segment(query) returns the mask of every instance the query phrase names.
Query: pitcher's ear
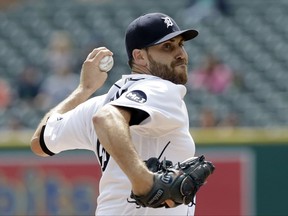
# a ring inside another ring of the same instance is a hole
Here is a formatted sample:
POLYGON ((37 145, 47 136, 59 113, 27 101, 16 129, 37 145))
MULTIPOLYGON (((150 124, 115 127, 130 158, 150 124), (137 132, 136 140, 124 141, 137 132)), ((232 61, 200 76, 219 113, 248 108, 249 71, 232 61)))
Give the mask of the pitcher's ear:
POLYGON ((148 62, 147 61, 147 55, 145 51, 140 49, 134 49, 132 52, 133 60, 134 58, 134 63, 142 66, 146 66, 148 62))

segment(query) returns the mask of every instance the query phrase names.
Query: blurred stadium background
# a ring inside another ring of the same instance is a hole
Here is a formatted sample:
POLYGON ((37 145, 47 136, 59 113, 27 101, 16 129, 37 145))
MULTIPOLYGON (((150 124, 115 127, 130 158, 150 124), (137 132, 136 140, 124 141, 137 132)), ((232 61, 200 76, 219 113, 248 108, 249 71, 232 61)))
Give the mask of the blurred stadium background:
MULTIPOLYGON (((69 214, 86 215, 93 214, 94 208, 87 200, 75 209, 67 202, 80 200, 72 198, 67 201, 61 193, 74 197, 70 193, 57 190, 67 183, 79 188, 78 198, 84 195, 88 197, 85 189, 73 182, 68 182, 73 174, 57 175, 66 171, 63 165, 72 164, 71 155, 89 166, 94 163, 88 160, 86 152, 63 154, 64 162, 56 155, 55 167, 47 167, 52 159, 37 159, 29 150, 29 140, 32 132, 48 108, 44 106, 39 107, 34 99, 20 95, 26 89, 19 89, 23 73, 27 68, 35 71, 27 77, 39 80, 39 84, 51 75, 51 67, 47 54, 54 32, 66 32, 72 40, 73 48, 73 74, 79 74, 81 63, 93 47, 106 46, 114 52, 115 65, 109 76, 107 83, 97 94, 101 94, 107 91, 112 83, 129 72, 124 44, 124 33, 129 22, 143 13, 159 11, 172 16, 183 29, 193 27, 201 33, 193 42, 185 43, 190 59, 190 69, 196 69, 207 54, 213 54, 232 68, 239 78, 240 84, 220 94, 212 94, 206 91, 189 89, 186 98, 190 119, 191 132, 195 139, 199 153, 204 153, 214 159, 219 167, 214 184, 203 191, 203 196, 199 195, 200 215, 288 215, 288 206, 284 204, 286 199, 288 170, 286 165, 288 156, 288 135, 287 131, 288 121, 288 42, 288 0, 226 0, 227 7, 215 14, 193 13, 188 8, 192 1, 183 0, 0 0, 0 162, 0 215, 65 215, 69 214), (229 112, 237 115, 237 124, 224 127, 201 128, 201 112, 209 106, 217 118, 224 118, 229 112), (39 193, 29 185, 29 178, 40 178, 48 184, 42 187, 35 179, 30 181, 38 187, 39 193), (47 170, 62 180, 48 179, 44 174, 47 170), (209 203, 211 211, 207 211, 207 206, 200 203, 201 199, 207 200, 201 203, 209 203), (47 203, 47 199, 60 199, 58 203, 47 203), (49 184, 57 192, 50 194, 49 184), (14 188, 15 180, 20 187, 14 188), (43 160, 49 161, 44 166, 43 160), (58 182, 53 186, 50 182, 58 182), (36 201, 41 200, 41 205, 36 201)), ((89 195, 95 203, 95 196, 89 195)), ((199 0, 209 4, 209 0, 199 0)))

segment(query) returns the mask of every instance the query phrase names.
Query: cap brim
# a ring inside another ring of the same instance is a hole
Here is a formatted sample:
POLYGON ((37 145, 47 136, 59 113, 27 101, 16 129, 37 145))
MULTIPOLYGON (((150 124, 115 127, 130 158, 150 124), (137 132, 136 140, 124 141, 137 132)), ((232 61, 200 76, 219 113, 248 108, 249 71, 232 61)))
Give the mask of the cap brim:
POLYGON ((198 33, 198 31, 192 29, 188 29, 188 30, 177 31, 169 34, 157 41, 149 45, 149 46, 156 45, 171 39, 180 35, 183 37, 184 41, 190 40, 196 37, 197 37, 198 33))

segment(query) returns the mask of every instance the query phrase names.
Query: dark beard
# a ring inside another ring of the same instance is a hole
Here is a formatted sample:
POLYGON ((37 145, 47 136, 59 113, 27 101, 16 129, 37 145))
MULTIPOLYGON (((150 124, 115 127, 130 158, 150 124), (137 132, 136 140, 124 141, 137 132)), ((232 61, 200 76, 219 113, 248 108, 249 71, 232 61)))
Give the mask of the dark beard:
POLYGON ((187 70, 186 73, 178 73, 175 71, 175 67, 179 64, 186 60, 180 60, 171 64, 171 67, 168 67, 167 65, 159 63, 153 60, 153 59, 148 53, 148 57, 150 64, 150 73, 155 76, 157 76, 161 78, 172 82, 176 84, 181 84, 183 85, 187 83, 187 70))

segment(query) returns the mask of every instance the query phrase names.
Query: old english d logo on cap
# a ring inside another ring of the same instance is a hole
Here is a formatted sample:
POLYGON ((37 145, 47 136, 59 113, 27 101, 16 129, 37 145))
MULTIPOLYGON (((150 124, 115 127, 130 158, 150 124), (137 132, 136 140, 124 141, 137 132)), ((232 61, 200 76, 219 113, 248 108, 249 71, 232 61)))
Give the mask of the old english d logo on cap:
POLYGON ((161 17, 162 20, 163 18, 165 25, 166 23, 168 29, 169 26, 173 26, 173 23, 170 17, 166 16, 167 17, 161 17))

